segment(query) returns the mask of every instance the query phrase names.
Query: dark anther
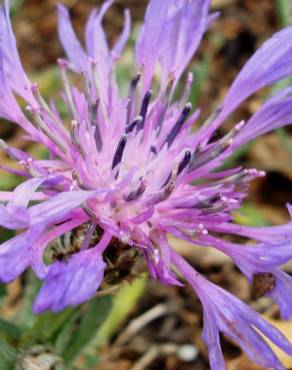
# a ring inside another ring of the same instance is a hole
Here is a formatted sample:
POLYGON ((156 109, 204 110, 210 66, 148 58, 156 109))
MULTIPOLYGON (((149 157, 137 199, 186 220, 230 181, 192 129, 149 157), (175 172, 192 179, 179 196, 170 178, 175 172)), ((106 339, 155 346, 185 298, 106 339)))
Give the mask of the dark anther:
POLYGON ((186 151, 184 157, 180 163, 179 162, 178 173, 179 175, 186 167, 189 163, 191 158, 191 151, 187 150, 186 151))
POLYGON ((127 118, 126 123, 129 124, 131 119, 132 113, 132 107, 134 94, 138 84, 141 78, 141 74, 136 75, 131 82, 129 89, 128 98, 129 96, 129 101, 127 109, 127 118))
POLYGON ((141 108, 140 115, 142 117, 142 121, 138 124, 137 129, 139 131, 143 129, 149 105, 152 94, 153 93, 152 90, 149 90, 145 95, 143 99, 141 108))
POLYGON ((127 134, 131 133, 134 129, 143 119, 141 116, 139 116, 135 118, 134 121, 131 122, 126 128, 125 133, 127 134))
POLYGON ((125 201, 132 201, 137 199, 145 192, 147 184, 145 180, 144 181, 142 180, 138 188, 130 193, 126 198, 125 196, 125 201))
POLYGON ((98 151, 101 151, 102 147, 102 139, 99 126, 97 120, 97 113, 99 106, 99 99, 97 99, 92 105, 92 109, 91 107, 92 113, 92 123, 95 127, 95 140, 98 151))
POLYGON ((132 92, 133 93, 136 88, 138 84, 141 79, 141 75, 140 73, 136 75, 132 80, 130 86, 130 96, 132 92))
POLYGON ((117 147, 113 160, 112 165, 112 169, 113 169, 121 162, 123 154, 127 141, 127 136, 125 135, 123 135, 120 140, 117 147))
POLYGON ((157 153, 157 149, 153 144, 150 149, 151 152, 155 155, 157 155, 158 151, 157 153))
MULTIPOLYGON (((180 163, 179 164, 177 174, 178 175, 184 170, 189 163, 191 158, 191 152, 188 150, 186 150, 184 157, 180 163)), ((169 182, 171 177, 171 173, 170 173, 166 181, 164 182, 162 187, 166 186, 168 182, 169 182)))
POLYGON ((222 196, 222 193, 216 193, 209 198, 209 202, 213 204, 214 203, 219 202, 217 201, 221 200, 222 196))
POLYGON ((180 116, 170 132, 167 137, 165 141, 168 145, 168 149, 169 148, 175 139, 180 130, 185 122, 192 108, 191 103, 187 103, 184 108, 180 116))
POLYGON ((220 193, 216 193, 210 197, 203 200, 198 201, 195 206, 197 208, 202 209, 206 209, 211 207, 222 198, 222 194, 220 193))
POLYGON ((101 151, 102 147, 102 141, 99 127, 97 124, 95 127, 95 136, 94 134, 97 149, 99 150, 97 151, 101 151))

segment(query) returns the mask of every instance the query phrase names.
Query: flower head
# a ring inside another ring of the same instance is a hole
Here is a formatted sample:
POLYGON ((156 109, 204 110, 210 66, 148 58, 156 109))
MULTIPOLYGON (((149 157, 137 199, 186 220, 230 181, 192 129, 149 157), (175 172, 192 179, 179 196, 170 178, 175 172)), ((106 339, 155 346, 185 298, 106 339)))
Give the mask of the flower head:
POLYGON ((49 152, 50 158, 42 161, 0 141, 1 148, 19 164, 19 170, 4 168, 25 178, 14 192, 0 192, 0 225, 10 229, 25 231, 0 246, 0 279, 8 283, 30 266, 44 283, 35 301, 34 312, 47 310, 58 311, 69 305, 79 304, 91 298, 101 284, 116 282, 117 274, 123 277, 132 272, 131 267, 143 257, 152 277, 167 285, 182 285, 172 269, 174 265, 190 283, 202 301, 205 319, 204 338, 209 349, 212 369, 225 369, 219 341, 219 332, 223 332, 242 346, 252 360, 279 370, 284 368, 257 331, 263 333, 288 353, 292 354, 292 347, 279 332, 231 294, 208 282, 174 251, 167 241, 168 233, 201 246, 213 246, 230 256, 250 281, 259 282, 270 276, 269 284, 260 291, 278 301, 282 315, 286 318, 292 317, 291 278, 279 270, 279 266, 292 258, 292 224, 260 229, 236 225, 231 213, 240 207, 246 196, 250 180, 266 175, 259 170, 236 168, 220 171, 221 165, 238 147, 271 130, 289 124, 292 118, 292 91, 290 87, 274 95, 246 122, 239 122, 223 137, 214 140, 214 132, 240 104, 257 90, 292 74, 292 26, 280 31, 265 43, 244 66, 221 104, 206 122, 193 131, 200 114, 199 110, 193 111, 188 96, 193 79, 191 74, 187 75, 184 92, 179 100, 173 101, 173 93, 209 25, 218 15, 209 13, 210 0, 150 0, 143 25, 138 36, 135 52, 137 67, 125 97, 119 90, 115 72, 130 32, 130 13, 125 11, 125 26, 118 40, 110 50, 102 25, 103 16, 114 1, 104 1, 101 8, 92 12, 86 25, 85 50, 76 37, 66 7, 58 6, 58 25, 59 35, 68 59, 59 61, 63 87, 62 98, 71 119, 63 121, 53 101, 48 104, 42 97, 36 84, 30 82, 21 65, 9 17, 9 1, 0 10, 0 51, 1 55, 0 104, 1 116, 21 126, 26 132, 25 139, 41 143, 49 152), (222 238, 226 234, 240 235, 255 241, 251 246, 227 242, 222 238), (70 83, 70 72, 80 75, 82 89, 70 83), (28 103, 24 112, 19 106, 15 96, 19 96, 28 103), (158 82, 154 73, 158 64, 162 70, 158 82))

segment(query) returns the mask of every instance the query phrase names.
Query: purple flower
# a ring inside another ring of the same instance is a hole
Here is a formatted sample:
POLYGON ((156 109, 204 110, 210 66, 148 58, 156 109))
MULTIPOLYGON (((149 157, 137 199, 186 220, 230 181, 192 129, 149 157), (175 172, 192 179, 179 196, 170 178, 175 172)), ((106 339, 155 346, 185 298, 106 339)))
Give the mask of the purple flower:
POLYGON ((261 332, 286 352, 292 355, 292 345, 274 328, 234 296, 210 283, 191 267, 169 244, 167 238, 168 233, 200 246, 211 246, 229 255, 251 282, 269 277, 269 284, 261 292, 277 301, 283 318, 292 318, 292 278, 280 270, 280 266, 292 258, 292 221, 283 226, 258 228, 236 225, 231 213, 240 207, 247 194, 249 181, 265 175, 261 170, 236 168, 220 171, 221 165, 237 148, 263 134, 292 122, 292 89, 288 88, 271 97, 247 122, 237 122, 228 134, 214 141, 213 134, 229 115, 247 98, 260 88, 274 83, 292 74, 292 27, 287 27, 265 42, 247 63, 233 83, 223 102, 207 121, 193 131, 200 114, 199 110, 193 112, 187 98, 194 78, 189 73, 181 98, 173 102, 173 93, 209 25, 218 15, 209 13, 210 0, 150 0, 138 38, 135 51, 137 68, 125 97, 120 93, 115 73, 131 29, 129 12, 125 11, 125 26, 118 40, 110 50, 102 25, 103 16, 114 1, 105 1, 99 11, 92 11, 86 26, 85 50, 76 37, 66 7, 58 6, 58 31, 68 59, 59 61, 63 86, 62 97, 70 119, 63 122, 53 101, 48 103, 42 98, 37 85, 30 82, 21 65, 9 17, 9 1, 0 10, 0 115, 22 127, 26 134, 25 139, 41 143, 49 152, 49 159, 43 160, 32 157, 0 140, 0 147, 20 165, 18 170, 0 167, 24 177, 24 181, 12 192, 0 192, 0 226, 23 232, 0 246, 0 280, 10 282, 30 266, 44 283, 36 299, 34 310, 38 313, 46 310, 59 311, 70 305, 77 305, 91 298, 103 282, 113 282, 120 269, 125 267, 125 255, 129 259, 144 258, 151 276, 166 285, 182 285, 172 268, 176 267, 191 285, 201 300, 204 312, 203 336, 209 350, 212 369, 220 370, 225 368, 219 340, 220 331, 238 343, 256 363, 278 369, 285 369, 262 337, 261 332), (254 241, 246 245, 227 242, 223 236, 227 234, 239 235, 254 241), (83 89, 70 84, 71 72, 81 76, 83 89), (24 112, 17 103, 18 96, 28 103, 24 112), (159 80, 153 74, 159 64, 161 71, 159 80))

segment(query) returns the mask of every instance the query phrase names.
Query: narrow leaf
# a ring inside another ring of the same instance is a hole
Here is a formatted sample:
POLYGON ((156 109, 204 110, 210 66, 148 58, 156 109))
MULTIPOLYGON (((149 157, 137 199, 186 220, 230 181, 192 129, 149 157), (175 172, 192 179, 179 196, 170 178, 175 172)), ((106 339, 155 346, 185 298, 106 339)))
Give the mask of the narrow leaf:
POLYGON ((106 296, 104 297, 98 297, 91 300, 86 311, 81 319, 79 326, 73 335, 64 352, 63 357, 65 364, 69 364, 79 355, 82 350, 87 344, 96 334, 99 327, 103 324, 107 317, 111 309, 111 296, 106 296))
POLYGON ((12 369, 12 365, 14 365, 17 354, 17 352, 15 348, 8 343, 2 340, 0 340, 0 369, 3 370, 8 370, 12 369))
POLYGON ((12 323, 0 317, 0 335, 2 336, 4 335, 7 339, 12 341, 15 340, 19 339, 21 332, 20 328, 12 323))
POLYGON ((73 308, 69 308, 58 314, 47 312, 37 317, 36 321, 31 328, 24 332, 21 341, 21 346, 27 347, 36 343, 47 344, 52 344, 58 333, 68 320, 75 310, 73 308))

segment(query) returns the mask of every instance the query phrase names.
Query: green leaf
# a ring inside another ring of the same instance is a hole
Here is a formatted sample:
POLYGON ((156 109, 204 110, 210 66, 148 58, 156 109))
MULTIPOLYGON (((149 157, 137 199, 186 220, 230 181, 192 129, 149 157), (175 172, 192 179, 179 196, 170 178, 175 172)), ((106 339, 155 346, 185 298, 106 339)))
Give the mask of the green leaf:
POLYGON ((60 355, 64 352, 67 347, 69 342, 70 342, 72 335, 74 335, 74 331, 76 330, 76 324, 78 320, 80 317, 80 311, 81 310, 77 309, 75 311, 68 320, 63 327, 59 332, 56 339, 54 346, 56 354, 60 355))
POLYGON ((14 188, 18 185, 19 185, 22 180, 21 177, 15 175, 10 173, 6 173, 5 171, 5 176, 0 176, 0 187, 2 191, 8 191, 14 188))
POLYGON ((15 348, 5 341, 1 340, 0 341, 0 369, 3 370, 11 370, 13 365, 15 364, 15 360, 17 355, 17 352, 15 348))
POLYGON ((7 289, 5 284, 0 284, 0 298, 4 297, 7 293, 7 289))
POLYGON ((245 225, 258 227, 267 226, 268 224, 267 220, 261 212, 253 206, 251 204, 245 203, 239 210, 233 213, 234 218, 237 223, 245 225))
POLYGON ((37 279, 32 270, 28 270, 25 274, 25 281, 26 281, 22 303, 21 309, 18 312, 15 318, 17 324, 24 329, 30 329, 33 325, 37 318, 32 311, 32 304, 39 289, 41 285, 41 281, 37 279))
POLYGON ((3 336, 4 336, 10 341, 16 340, 20 338, 21 332, 20 328, 12 323, 0 317, 0 335, 3 336))
POLYGON ((285 27, 286 26, 292 23, 292 4, 291 0, 277 0, 277 6, 278 14, 280 19, 281 25, 285 27))
POLYGON ((291 166, 292 164, 292 150, 291 141, 289 140, 289 136, 285 129, 286 128, 279 128, 276 132, 280 140, 283 147, 286 151, 289 157, 289 162, 291 166))
POLYGON ((122 322, 126 319, 129 314, 134 308, 140 298, 145 291, 146 284, 147 280, 147 274, 144 275, 132 282, 131 284, 125 283, 119 291, 116 296, 114 300, 113 306, 109 316, 100 329, 97 334, 94 340, 94 346, 97 347, 105 342, 111 338, 113 334, 117 332, 122 322))
POLYGON ((31 346, 35 344, 53 344, 54 340, 59 332, 65 324, 70 318, 74 311, 74 308, 69 308, 61 312, 56 314, 56 313, 47 312, 37 316, 35 321, 32 327, 24 332, 21 339, 21 345, 25 347, 31 346))
POLYGON ((10 11, 11 17, 14 17, 22 5, 24 0, 11 0, 10 5, 10 11))
POLYGON ((111 305, 112 301, 110 296, 103 297, 97 297, 91 300, 88 304, 84 306, 85 311, 82 316, 79 326, 73 334, 63 354, 63 357, 65 364, 69 364, 79 355, 82 350, 88 343, 96 334, 99 327, 103 324, 107 317, 111 309, 111 305))

